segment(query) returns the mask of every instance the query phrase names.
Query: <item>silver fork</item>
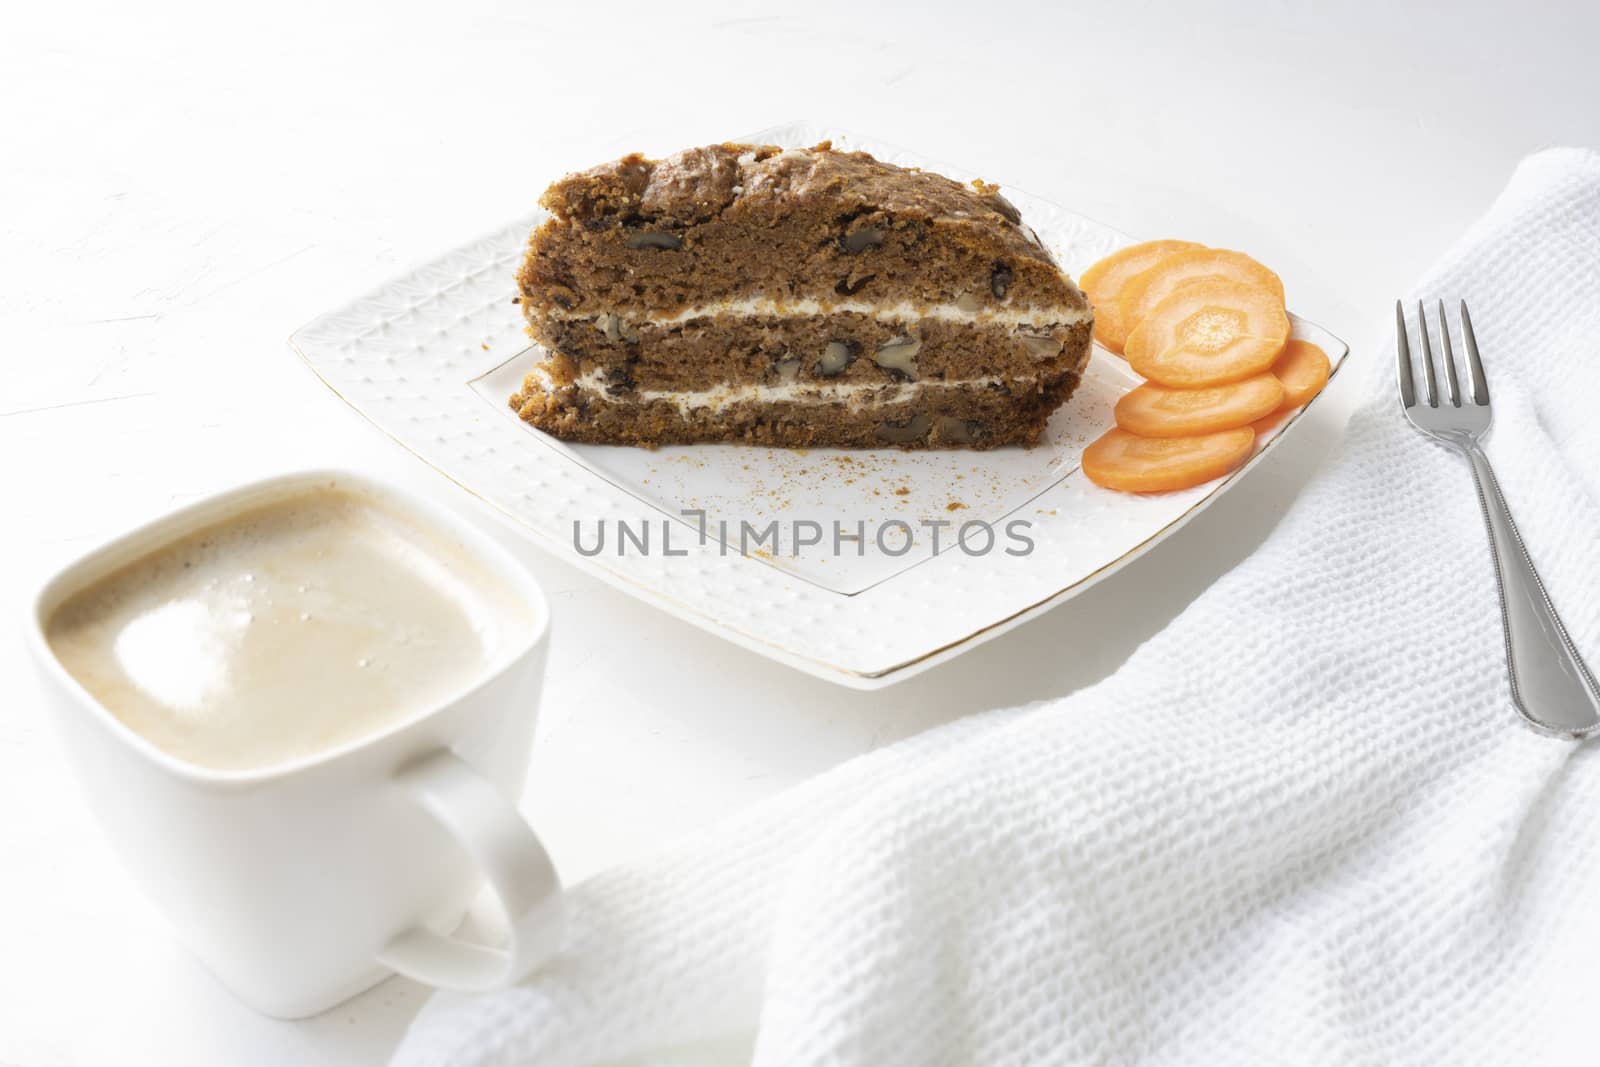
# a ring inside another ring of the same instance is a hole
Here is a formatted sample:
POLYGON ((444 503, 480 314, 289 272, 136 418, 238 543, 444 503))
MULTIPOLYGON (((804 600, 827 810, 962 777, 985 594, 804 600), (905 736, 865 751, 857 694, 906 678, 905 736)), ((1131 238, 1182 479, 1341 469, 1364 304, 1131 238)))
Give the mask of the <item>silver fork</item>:
POLYGON ((1578 653, 1547 594, 1510 513, 1489 462, 1479 444, 1493 421, 1489 393, 1467 305, 1460 303, 1460 333, 1465 344, 1472 396, 1463 399, 1443 300, 1438 302, 1438 330, 1447 395, 1440 394, 1428 319, 1421 301, 1417 304, 1424 392, 1420 398, 1414 385, 1411 349, 1402 304, 1397 300, 1398 382, 1405 417, 1419 432, 1464 453, 1471 467, 1487 527, 1499 588, 1511 694, 1514 705, 1527 721, 1545 732, 1581 738, 1600 728, 1600 687, 1578 653))

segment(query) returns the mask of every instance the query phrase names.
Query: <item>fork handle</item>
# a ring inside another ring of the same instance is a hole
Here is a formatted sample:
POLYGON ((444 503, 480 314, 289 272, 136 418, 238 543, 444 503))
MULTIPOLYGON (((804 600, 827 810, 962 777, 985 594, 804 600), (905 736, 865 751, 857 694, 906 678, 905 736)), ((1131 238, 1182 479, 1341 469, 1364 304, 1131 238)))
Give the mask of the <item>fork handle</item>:
POLYGON ((1513 519, 1487 457, 1475 443, 1466 443, 1463 448, 1471 465, 1489 535, 1500 593, 1511 696, 1518 711, 1537 728, 1565 736, 1583 737, 1600 727, 1600 687, 1580 656, 1550 600, 1513 519))

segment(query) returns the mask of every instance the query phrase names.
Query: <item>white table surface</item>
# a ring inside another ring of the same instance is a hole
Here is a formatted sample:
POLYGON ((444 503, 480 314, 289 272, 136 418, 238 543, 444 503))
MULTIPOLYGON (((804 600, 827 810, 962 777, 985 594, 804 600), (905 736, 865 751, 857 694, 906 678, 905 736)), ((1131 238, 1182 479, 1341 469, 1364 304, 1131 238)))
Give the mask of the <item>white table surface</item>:
POLYGON ((383 1060, 426 993, 396 980, 311 1022, 270 1022, 237 1005, 181 952, 107 855, 43 720, 15 630, 27 593, 49 568, 140 517, 255 474, 307 465, 347 465, 406 484, 475 516, 518 549, 551 594, 555 615, 553 655, 526 809, 571 879, 627 859, 879 744, 983 708, 1064 694, 1102 677, 1268 532, 1340 423, 1390 300, 1489 202, 1520 155, 1552 143, 1600 144, 1600 69, 1590 54, 1600 23, 1593 5, 1461 4, 1433 13, 1387 4, 1234 3, 1172 6, 919 3, 905 16, 851 4, 716 4, 500 6, 463 0, 448 4, 122 4, 91 11, 45 2, 9 12, 0 44, 0 367, 0 442, 7 507, 0 528, 5 634, 0 653, 0 1065, 369 1063, 383 1060), (283 346, 292 328, 413 263, 528 211, 550 177, 635 147, 655 154, 804 116, 832 121, 966 165, 1142 235, 1186 237, 1248 250, 1281 271, 1294 308, 1356 341, 1355 362, 1316 421, 1243 486, 1141 562, 1067 605, 945 666, 878 694, 852 693, 800 675, 676 622, 533 548, 342 406, 283 346))

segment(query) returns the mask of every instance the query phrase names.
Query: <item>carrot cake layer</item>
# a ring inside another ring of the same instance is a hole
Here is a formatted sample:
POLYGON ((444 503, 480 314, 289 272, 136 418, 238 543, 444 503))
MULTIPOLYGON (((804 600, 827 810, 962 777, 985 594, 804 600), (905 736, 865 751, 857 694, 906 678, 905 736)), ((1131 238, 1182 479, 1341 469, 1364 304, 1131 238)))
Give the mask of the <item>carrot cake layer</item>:
POLYGON ((1052 411, 1071 395, 1087 359, 1092 318, 1087 301, 996 187, 895 166, 824 144, 803 150, 728 144, 690 150, 657 162, 633 155, 557 181, 540 201, 552 216, 534 232, 518 281, 525 315, 546 358, 511 401, 525 420, 563 439, 639 445, 728 440, 790 446, 981 448, 1037 441, 1052 411))

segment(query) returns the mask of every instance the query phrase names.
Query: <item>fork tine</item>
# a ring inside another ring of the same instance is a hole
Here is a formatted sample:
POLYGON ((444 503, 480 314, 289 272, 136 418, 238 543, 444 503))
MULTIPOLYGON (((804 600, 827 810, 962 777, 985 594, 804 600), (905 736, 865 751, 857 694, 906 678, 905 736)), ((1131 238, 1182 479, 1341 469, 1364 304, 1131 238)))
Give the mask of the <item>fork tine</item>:
POLYGON ((1409 408, 1415 405, 1415 394, 1412 365, 1407 326, 1405 321, 1402 301, 1396 300, 1397 349, 1398 359, 1397 367, 1399 387, 1403 407, 1409 408))
POLYGON ((1479 405, 1488 405, 1490 401, 1488 386, 1481 362, 1469 313, 1464 299, 1460 304, 1460 313, 1463 333, 1468 357, 1474 401, 1479 405))
POLYGON ((1417 313, 1421 346, 1426 400, 1430 407, 1438 407, 1438 397, 1433 355, 1429 333, 1428 322, 1423 304, 1419 299, 1417 305, 1417 313))
POLYGON ((1445 308, 1442 299, 1438 301, 1438 316, 1443 356, 1442 355, 1449 401, 1452 406, 1461 407, 1461 402, 1455 360, 1445 308))

